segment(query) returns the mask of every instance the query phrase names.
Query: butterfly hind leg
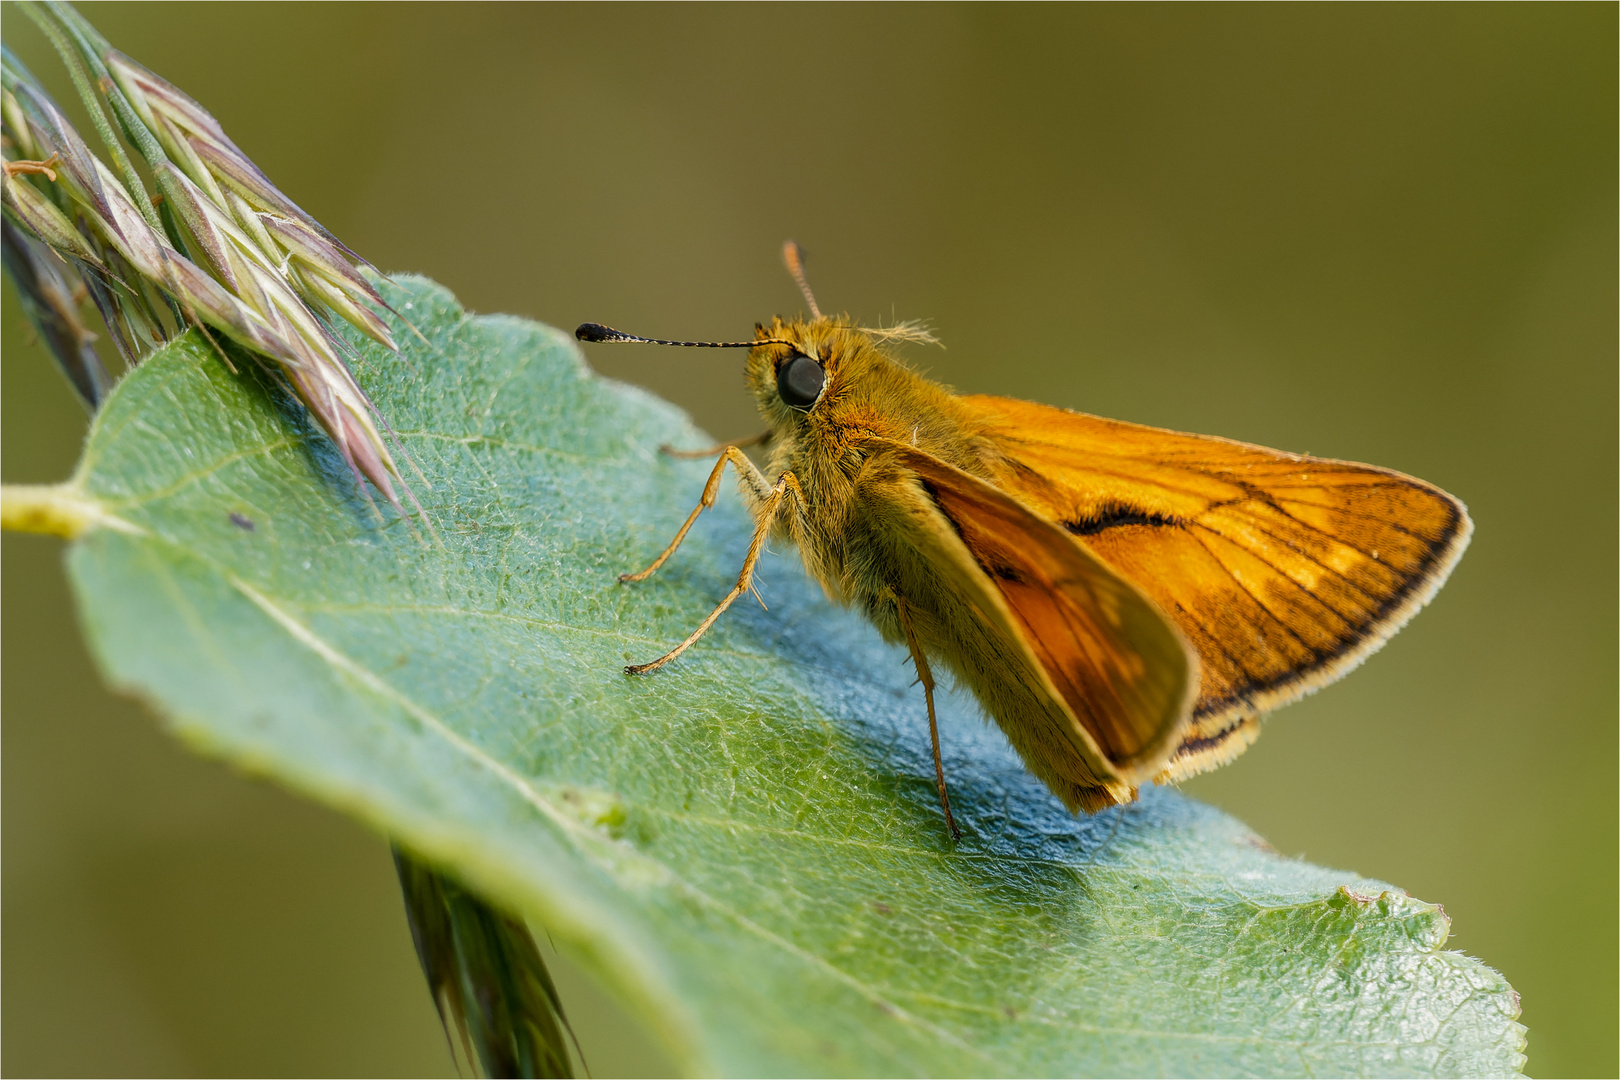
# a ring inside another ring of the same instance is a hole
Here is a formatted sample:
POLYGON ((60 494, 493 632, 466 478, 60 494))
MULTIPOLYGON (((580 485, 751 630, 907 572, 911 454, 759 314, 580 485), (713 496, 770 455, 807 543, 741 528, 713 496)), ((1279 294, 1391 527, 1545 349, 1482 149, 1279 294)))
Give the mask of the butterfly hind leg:
POLYGON ((918 679, 924 690, 938 793, 946 822, 953 839, 960 842, 961 834, 952 814, 943 767, 934 698, 935 685, 926 655, 916 636, 905 599, 891 591, 899 621, 906 638, 918 679))
MULTIPOLYGON (((793 473, 783 473, 758 506, 755 513, 756 525, 749 549, 735 586, 705 619, 680 645, 657 659, 645 664, 626 666, 626 674, 643 674, 657 669, 678 657, 708 630, 738 597, 751 590, 754 571, 759 557, 777 517, 789 496, 803 506, 803 493, 793 473)), ((705 490, 704 500, 688 519, 670 546, 648 570, 639 575, 627 576, 623 580, 639 580, 652 572, 672 553, 701 510, 713 503, 714 493, 726 462, 733 455, 741 458, 749 471, 744 473, 745 477, 759 475, 738 449, 728 447, 727 456, 716 467, 705 490)))

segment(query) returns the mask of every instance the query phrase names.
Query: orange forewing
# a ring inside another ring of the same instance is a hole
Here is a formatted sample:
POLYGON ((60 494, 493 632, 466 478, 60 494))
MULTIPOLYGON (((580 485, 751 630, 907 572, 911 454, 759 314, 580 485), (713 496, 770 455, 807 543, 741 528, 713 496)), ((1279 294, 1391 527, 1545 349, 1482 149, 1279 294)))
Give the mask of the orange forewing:
POLYGON ((1010 399, 972 395, 959 400, 994 451, 995 483, 1034 514, 1065 529, 1074 539, 1150 595, 1193 643, 1203 664, 1192 730, 1167 775, 1186 775, 1225 761, 1253 740, 1255 715, 1294 699, 1342 675, 1394 633, 1439 587, 1463 551, 1472 527, 1462 503, 1432 485, 1396 472, 1366 465, 1293 455, 1238 442, 1145 427, 1010 399))
POLYGON ((1132 786, 1154 776, 1183 739, 1198 681, 1198 657, 1175 627, 1142 592, 1064 534, 995 487, 915 448, 884 440, 870 440, 869 446, 881 445, 911 471, 1011 615, 1010 627, 1057 693, 1057 700, 1096 746, 1115 779, 1132 786))

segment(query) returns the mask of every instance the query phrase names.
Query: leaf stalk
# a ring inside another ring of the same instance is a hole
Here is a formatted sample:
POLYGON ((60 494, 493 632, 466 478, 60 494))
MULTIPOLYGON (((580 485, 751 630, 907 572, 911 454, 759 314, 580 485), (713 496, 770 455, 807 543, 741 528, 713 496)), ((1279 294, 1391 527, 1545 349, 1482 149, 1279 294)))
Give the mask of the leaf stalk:
POLYGON ((137 534, 143 531, 108 512, 101 502, 84 494, 76 483, 49 485, 0 484, 0 530, 56 536, 68 540, 75 540, 95 527, 106 527, 137 534))

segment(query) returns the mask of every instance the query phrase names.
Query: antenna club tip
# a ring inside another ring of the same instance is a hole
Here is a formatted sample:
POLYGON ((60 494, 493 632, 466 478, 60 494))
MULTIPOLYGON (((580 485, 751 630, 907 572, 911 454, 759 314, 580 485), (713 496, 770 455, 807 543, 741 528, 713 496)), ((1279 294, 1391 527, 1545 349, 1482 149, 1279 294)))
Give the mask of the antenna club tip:
POLYGON ((602 324, 591 322, 586 322, 577 327, 573 334, 577 340, 585 342, 597 342, 620 341, 625 340, 625 335, 602 324))

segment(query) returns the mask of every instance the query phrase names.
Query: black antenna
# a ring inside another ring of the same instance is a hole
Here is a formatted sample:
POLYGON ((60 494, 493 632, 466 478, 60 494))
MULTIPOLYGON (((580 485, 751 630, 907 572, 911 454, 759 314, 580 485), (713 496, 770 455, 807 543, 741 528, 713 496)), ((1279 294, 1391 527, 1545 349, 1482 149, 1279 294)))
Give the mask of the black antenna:
POLYGON ((783 256, 787 269, 807 301, 811 315, 818 320, 823 317, 806 279, 803 268, 805 254, 796 241, 790 239, 783 243, 783 256))
POLYGON ((611 343, 615 342, 646 343, 670 346, 712 348, 751 348, 761 345, 774 344, 797 345, 796 341, 785 339, 766 339, 743 342, 710 342, 655 339, 624 333, 598 323, 589 322, 579 325, 574 334, 579 341, 611 343))

